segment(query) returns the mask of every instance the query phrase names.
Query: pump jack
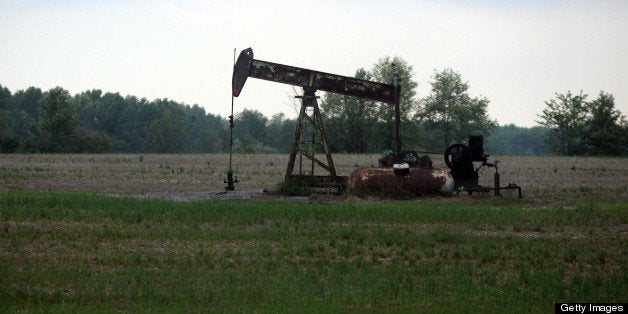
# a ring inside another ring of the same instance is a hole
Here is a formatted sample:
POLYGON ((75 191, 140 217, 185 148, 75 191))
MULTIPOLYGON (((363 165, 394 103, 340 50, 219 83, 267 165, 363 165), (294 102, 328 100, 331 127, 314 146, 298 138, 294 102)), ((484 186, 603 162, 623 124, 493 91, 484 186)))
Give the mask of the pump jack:
POLYGON ((401 142, 399 132, 399 104, 400 86, 396 71, 394 71, 393 84, 386 84, 307 69, 254 59, 252 48, 247 48, 241 52, 234 67, 232 79, 232 95, 238 98, 248 77, 271 81, 296 86, 303 87, 303 95, 296 97, 301 99, 301 106, 285 176, 285 181, 296 181, 315 187, 346 187, 348 178, 344 176, 337 175, 327 141, 327 137, 318 106, 316 91, 324 91, 388 103, 395 105, 396 127, 396 156, 401 156, 401 142), (322 161, 315 156, 315 152, 322 150, 326 156, 326 161, 322 161), (315 164, 326 170, 327 175, 320 175, 315 172, 315 164), (296 173, 294 167, 299 155, 299 167, 296 173), (304 158, 312 163, 308 166, 303 164, 304 158))
POLYGON ((392 84, 386 84, 296 67, 254 59, 252 48, 247 48, 241 52, 234 66, 232 81, 232 97, 238 97, 248 77, 302 87, 304 95, 295 97, 301 99, 301 106, 285 176, 287 182, 298 182, 311 187, 336 187, 343 191, 347 186, 357 192, 376 193, 384 191, 397 191, 420 195, 435 193, 450 194, 454 191, 485 192, 493 189, 498 196, 503 189, 517 189, 521 198, 521 188, 512 183, 505 187, 500 187, 496 160, 494 164, 489 164, 483 150, 483 137, 479 135, 469 135, 470 148, 463 144, 456 144, 449 147, 444 155, 446 164, 452 171, 432 167, 432 163, 428 156, 419 157, 418 152, 402 151, 400 132, 400 82, 396 67, 392 65, 392 84), (337 175, 327 141, 327 137, 318 106, 316 91, 323 91, 382 102, 394 105, 396 146, 394 152, 386 151, 380 160, 380 168, 363 167, 354 170, 348 177, 337 175), (495 167, 495 187, 487 188, 478 185, 478 169, 474 168, 473 161, 483 161, 482 166, 495 167), (326 155, 326 162, 318 159, 315 155, 317 149, 326 155), (319 175, 315 170, 315 164, 327 171, 327 175, 319 175), (310 168, 303 164, 304 158, 311 161, 310 168), (296 174, 294 169, 298 154, 299 166, 296 174))

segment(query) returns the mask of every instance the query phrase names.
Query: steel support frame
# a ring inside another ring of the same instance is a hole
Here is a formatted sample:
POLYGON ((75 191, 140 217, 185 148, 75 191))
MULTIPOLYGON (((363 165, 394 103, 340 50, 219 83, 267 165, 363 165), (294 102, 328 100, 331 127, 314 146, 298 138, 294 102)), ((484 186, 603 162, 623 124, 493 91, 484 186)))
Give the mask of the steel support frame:
POLYGON ((304 92, 303 96, 296 96, 301 99, 301 106, 295 131, 288 164, 285 176, 286 181, 295 181, 295 178, 301 178, 303 183, 321 185, 328 185, 335 184, 337 180, 332 178, 337 178, 336 172, 331 153, 329 147, 327 137, 321 116, 317 100, 316 90, 311 88, 304 88, 304 92), (326 157, 326 162, 316 158, 315 150, 317 146, 321 147, 326 157), (310 127, 313 135, 311 139, 304 138, 303 131, 306 125, 310 127), (319 166, 327 171, 329 175, 314 175, 315 166, 319 166), (311 161, 309 175, 303 168, 303 159, 311 161), (295 174, 295 168, 297 157, 299 157, 299 166, 295 174), (311 145, 312 149, 309 153, 306 146, 311 145), (308 113, 308 108, 311 108, 311 117, 308 113))

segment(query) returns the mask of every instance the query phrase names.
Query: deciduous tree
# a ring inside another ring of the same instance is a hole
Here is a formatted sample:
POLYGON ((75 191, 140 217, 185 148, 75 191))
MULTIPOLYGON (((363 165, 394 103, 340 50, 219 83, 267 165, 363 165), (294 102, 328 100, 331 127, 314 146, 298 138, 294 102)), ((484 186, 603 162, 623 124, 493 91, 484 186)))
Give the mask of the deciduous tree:
POLYGON ((235 126, 234 133, 234 138, 237 139, 237 144, 236 151, 247 153, 251 153, 260 152, 264 145, 264 140, 266 136, 266 128, 268 120, 262 113, 256 110, 246 109, 236 115, 234 122, 235 126))
POLYGON ((426 130, 430 132, 431 145, 430 149, 442 150, 454 143, 463 141, 471 134, 481 134, 487 136, 497 126, 497 122, 489 117, 487 110, 489 100, 485 97, 471 97, 468 93, 469 86, 467 82, 463 82, 460 74, 449 68, 434 73, 431 85, 431 93, 421 101, 421 108, 417 117, 423 123, 426 130))
MULTIPOLYGON (((324 96, 321 106, 330 145, 332 151, 338 151, 354 153, 361 153, 380 152, 384 150, 394 148, 394 106, 390 104, 380 103, 366 99, 328 93, 324 96)), ((393 70, 393 63, 397 68, 401 86, 400 105, 402 138, 406 147, 415 140, 411 118, 417 103, 415 99, 417 83, 412 80, 412 67, 406 61, 399 57, 382 57, 374 65, 370 71, 363 68, 357 70, 354 77, 365 80, 375 81, 388 84, 392 84, 393 70)))
POLYGON ((155 151, 161 153, 173 153, 178 151, 183 146, 184 132, 184 124, 185 118, 182 110, 177 110, 177 108, 167 108, 164 109, 160 118, 153 121, 150 125, 149 131, 155 151))
MULTIPOLYGON (((417 128, 417 123, 412 119, 418 108, 418 102, 416 99, 416 89, 418 85, 413 79, 413 67, 400 57, 393 57, 387 56, 379 59, 374 65, 370 73, 374 81, 388 84, 392 84, 393 69, 396 68, 401 86, 400 105, 400 129, 402 141, 405 150, 419 145, 420 135, 417 128)), ((381 122, 378 132, 381 138, 378 150, 395 149, 395 130, 394 105, 390 104, 380 104, 377 108, 377 118, 381 122)))
MULTIPOLYGON (((371 151, 376 147, 376 132, 378 124, 378 108, 379 104, 371 100, 331 93, 326 93, 320 109, 323 113, 324 121, 331 150, 339 152, 364 153, 371 151)), ((372 80, 371 75, 362 68, 356 71, 355 78, 366 80, 372 80)))
POLYGON ((602 91, 596 100, 587 103, 587 95, 582 93, 575 95, 569 91, 565 94, 556 94, 556 98, 546 101, 546 107, 539 116, 542 119, 537 122, 550 128, 546 141, 552 148, 555 153, 563 155, 620 155, 625 154, 628 148, 627 140, 628 136, 625 118, 621 113, 614 108, 614 97, 602 91))
POLYGON ((40 113, 41 119, 34 132, 36 135, 39 149, 48 152, 74 152, 78 151, 76 137, 76 132, 79 126, 79 119, 78 114, 71 101, 71 98, 68 92, 60 87, 56 87, 45 93, 40 113))
POLYGON ((589 105, 591 116, 588 122, 586 133, 587 137, 588 154, 599 155, 624 155, 628 153, 628 126, 624 115, 619 111, 615 109, 614 97, 610 94, 601 91, 597 99, 593 100, 589 105))

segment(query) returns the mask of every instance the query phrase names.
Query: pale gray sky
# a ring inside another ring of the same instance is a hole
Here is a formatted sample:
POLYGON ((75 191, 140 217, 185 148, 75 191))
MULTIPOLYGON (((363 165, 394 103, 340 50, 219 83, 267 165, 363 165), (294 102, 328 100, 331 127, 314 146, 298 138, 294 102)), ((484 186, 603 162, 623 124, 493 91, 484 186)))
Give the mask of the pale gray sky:
MULTIPOLYGON (((167 98, 190 105, 198 104, 211 113, 227 116, 230 110, 233 51, 252 47, 256 58, 264 60, 350 76, 360 67, 369 68, 382 56, 400 56, 413 66, 418 97, 429 95, 431 77, 435 71, 449 67, 460 73, 463 79, 469 83, 471 96, 485 96, 490 100, 489 114, 501 124, 512 123, 522 126, 536 126, 537 115, 545 108, 545 101, 554 98, 556 93, 585 91, 593 100, 601 90, 615 95, 616 109, 628 114, 628 0, 557 1, 499 1, 495 0, 461 1, 316 1, 249 0, 185 1, 164 0, 136 1, 111 0, 107 1, 59 0, 55 1, 0 1, 0 83, 14 92, 34 85, 44 90, 60 85, 74 94, 93 88, 151 99, 167 98)), ((249 78, 240 97, 235 99, 235 112, 246 108, 259 110, 267 116, 282 112, 291 117, 297 116, 290 104, 291 87, 249 78)))

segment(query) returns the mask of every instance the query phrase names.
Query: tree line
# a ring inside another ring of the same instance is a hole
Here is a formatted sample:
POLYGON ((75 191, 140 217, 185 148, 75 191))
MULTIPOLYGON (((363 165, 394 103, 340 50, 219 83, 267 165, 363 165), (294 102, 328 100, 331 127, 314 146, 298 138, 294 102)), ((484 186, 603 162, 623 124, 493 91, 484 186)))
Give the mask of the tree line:
POLYGON ((45 92, 35 86, 12 94, 6 87, 0 86, 0 145, 2 152, 48 152, 71 153, 133 152, 184 153, 219 152, 225 150, 227 123, 222 117, 206 113, 204 109, 196 105, 192 106, 184 105, 168 99, 158 99, 151 101, 133 96, 124 97, 117 93, 104 93, 100 90, 90 90, 71 96, 68 91, 60 87, 53 88, 45 92))
MULTIPOLYGON (((102 153, 107 152, 142 153, 216 153, 227 152, 229 147, 229 121, 221 116, 208 113, 198 105, 191 106, 166 99, 152 100, 98 90, 88 90, 72 96, 67 90, 57 86, 45 92, 35 86, 12 93, 0 84, 0 152, 102 153)), ((451 144, 465 141, 470 134, 482 134, 485 138, 485 150, 491 154, 536 155, 552 154, 571 155, 625 155, 628 151, 628 128, 623 114, 615 109, 613 96, 602 91, 597 99, 587 102, 587 95, 556 94, 556 98, 546 101, 547 108, 539 115, 539 126, 527 128, 510 124, 501 126, 487 114, 489 100, 484 97, 473 97, 468 94, 469 84, 463 81, 460 74, 450 68, 434 72, 430 95, 418 100, 415 91, 417 84, 412 78, 412 68, 403 58, 381 58, 371 69, 357 69, 355 78, 389 83, 392 74, 390 64, 396 64, 402 87, 400 101, 402 141, 406 150, 442 153, 451 144)), ((339 153, 377 153, 394 148, 394 107, 376 102, 326 92, 319 103, 331 151, 339 153)), ((296 119, 288 118, 282 113, 267 118, 257 110, 245 109, 234 116, 234 153, 285 153, 290 151, 296 126, 296 119)))

